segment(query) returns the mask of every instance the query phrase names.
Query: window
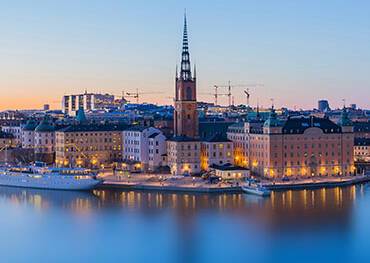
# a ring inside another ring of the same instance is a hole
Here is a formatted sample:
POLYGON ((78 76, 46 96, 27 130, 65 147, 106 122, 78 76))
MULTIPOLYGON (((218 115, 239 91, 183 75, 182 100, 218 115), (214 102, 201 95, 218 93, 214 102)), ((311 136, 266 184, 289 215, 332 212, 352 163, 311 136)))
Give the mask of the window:
POLYGON ((186 100, 192 100, 192 88, 191 87, 187 87, 186 90, 186 100))

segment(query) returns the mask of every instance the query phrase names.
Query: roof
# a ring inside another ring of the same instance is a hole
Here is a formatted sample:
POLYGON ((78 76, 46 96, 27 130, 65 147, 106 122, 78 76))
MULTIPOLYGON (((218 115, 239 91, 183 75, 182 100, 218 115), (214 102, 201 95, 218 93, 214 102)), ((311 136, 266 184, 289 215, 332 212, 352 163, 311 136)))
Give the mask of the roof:
POLYGON ((228 127, 228 132, 233 133, 244 133, 244 122, 238 122, 233 124, 228 127))
POLYGON ((35 129, 36 132, 53 132, 55 129, 48 121, 46 118, 44 119, 40 122, 40 123, 35 129))
POLYGON ((270 112, 269 117, 264 123, 264 127, 277 127, 281 126, 281 123, 279 119, 278 121, 277 115, 274 108, 272 108, 270 112))
POLYGON ((144 126, 137 125, 133 126, 132 126, 125 130, 130 131, 139 131, 141 132, 148 128, 149 127, 144 126))
POLYGON ((219 133, 217 133, 213 135, 206 139, 205 142, 231 142, 231 140, 227 139, 226 136, 223 135, 219 133))
POLYGON ((354 143, 355 146, 370 146, 370 138, 355 138, 354 143))
POLYGON ((217 170, 226 171, 232 171, 243 170, 245 171, 249 169, 243 167, 235 166, 229 163, 222 165, 216 165, 214 164, 209 167, 217 170))
POLYGON ((354 132, 370 132, 370 123, 369 121, 367 122, 353 122, 354 132))
POLYGON ((126 129, 127 127, 127 125, 119 124, 80 124, 76 125, 71 125, 64 128, 60 129, 60 132, 85 132, 104 131, 122 131, 126 129))
POLYGON ((169 139, 168 140, 168 141, 181 142, 186 142, 199 141, 199 139, 193 138, 186 136, 175 136, 169 139))
POLYGON ((80 122, 85 122, 87 120, 86 117, 84 110, 81 108, 77 110, 76 120, 80 122))
POLYGON ((156 136, 160 134, 161 133, 156 132, 147 137, 149 138, 152 139, 150 138, 155 138, 156 136))
POLYGON ((234 122, 224 121, 208 121, 206 122, 200 122, 199 125, 199 135, 201 140, 204 140, 216 134, 217 133, 219 133, 226 137, 227 132, 230 125, 234 124, 234 122))
POLYGON ((306 129, 314 127, 320 128, 323 132, 324 133, 341 133, 341 127, 336 124, 327 118, 320 118, 312 116, 308 117, 300 116, 302 117, 298 117, 290 118, 284 123, 283 128, 283 134, 303 134, 306 129))
POLYGON ((34 131, 37 126, 37 122, 35 120, 31 119, 29 120, 28 120, 26 124, 23 128, 23 131, 34 131))

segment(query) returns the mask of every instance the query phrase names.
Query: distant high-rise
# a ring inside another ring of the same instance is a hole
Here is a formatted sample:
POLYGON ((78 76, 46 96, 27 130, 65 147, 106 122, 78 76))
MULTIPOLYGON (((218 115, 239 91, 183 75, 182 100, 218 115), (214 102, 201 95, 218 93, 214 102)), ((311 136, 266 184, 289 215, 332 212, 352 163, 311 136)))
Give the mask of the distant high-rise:
POLYGON ((84 109, 85 111, 98 110, 102 109, 107 106, 110 106, 114 104, 114 99, 115 99, 114 95, 106 94, 89 93, 85 92, 86 93, 79 94, 67 95, 63 96, 62 103, 62 111, 66 114, 72 116, 76 116, 79 109, 84 109))
POLYGON ((48 104, 44 104, 43 106, 43 110, 46 111, 50 110, 50 105, 48 104))
POLYGON ((174 132, 175 136, 186 136, 192 138, 198 137, 198 116, 197 111, 196 88, 196 78, 195 65, 194 68, 194 73, 192 76, 191 70, 189 49, 188 40, 187 25, 186 14, 184 17, 183 45, 182 49, 181 64, 180 75, 176 70, 175 106, 174 119, 174 132))
POLYGON ((329 103, 327 100, 319 100, 318 103, 318 110, 322 112, 324 112, 330 110, 329 103))

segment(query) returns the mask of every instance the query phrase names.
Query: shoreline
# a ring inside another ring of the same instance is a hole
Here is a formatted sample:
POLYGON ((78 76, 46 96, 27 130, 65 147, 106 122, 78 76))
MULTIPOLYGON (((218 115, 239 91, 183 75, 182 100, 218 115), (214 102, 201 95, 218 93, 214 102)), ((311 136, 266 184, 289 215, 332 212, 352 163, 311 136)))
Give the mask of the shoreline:
MULTIPOLYGON (((174 184, 155 182, 139 181, 133 182, 113 180, 107 180, 97 188, 99 189, 116 189, 146 191, 169 192, 194 193, 207 193, 228 194, 243 193, 241 186, 235 186, 224 184, 205 184, 207 183, 199 184, 200 183, 182 185, 180 184, 174 184)), ((327 188, 342 187, 370 182, 370 175, 365 175, 363 176, 359 176, 348 178, 330 178, 331 180, 322 180, 315 182, 294 182, 262 183, 263 186, 272 191, 281 191, 311 189, 327 188)))

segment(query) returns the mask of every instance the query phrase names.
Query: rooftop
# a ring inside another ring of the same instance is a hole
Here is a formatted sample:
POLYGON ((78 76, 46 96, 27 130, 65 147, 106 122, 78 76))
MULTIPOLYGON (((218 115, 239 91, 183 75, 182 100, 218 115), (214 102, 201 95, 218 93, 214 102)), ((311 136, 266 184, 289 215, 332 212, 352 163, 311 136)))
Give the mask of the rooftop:
POLYGON ((231 142, 231 141, 221 134, 219 133, 216 134, 212 136, 211 136, 204 141, 206 142, 231 142))
POLYGON ((62 129, 60 129, 60 132, 83 132, 102 131, 122 131, 126 129, 127 129, 127 125, 119 124, 80 124, 78 125, 71 125, 66 127, 62 129))
POLYGON ((192 142, 199 141, 199 139, 193 138, 186 136, 176 136, 174 137, 173 137, 169 139, 168 140, 168 141, 181 142, 192 142))
POLYGON ((303 134, 305 130, 312 127, 316 127, 321 129, 324 133, 340 133, 341 131, 341 127, 333 122, 327 118, 321 118, 310 116, 312 117, 306 117, 302 116, 300 117, 296 117, 288 118, 288 120, 284 123, 283 128, 283 133, 286 134, 303 134))
POLYGON ((160 134, 161 133, 156 132, 147 137, 150 138, 154 138, 160 134))
POLYGON ((355 146, 370 146, 370 138, 355 138, 354 143, 355 146))

